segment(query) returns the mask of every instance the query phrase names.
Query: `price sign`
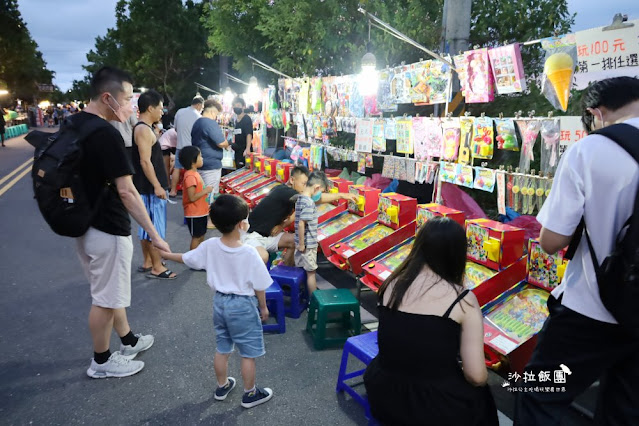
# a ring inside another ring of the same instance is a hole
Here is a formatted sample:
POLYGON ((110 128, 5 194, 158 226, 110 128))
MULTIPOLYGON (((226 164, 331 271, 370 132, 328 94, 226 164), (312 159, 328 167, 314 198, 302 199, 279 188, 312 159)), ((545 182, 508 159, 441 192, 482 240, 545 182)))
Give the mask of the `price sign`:
POLYGON ((358 119, 356 124, 355 147, 356 152, 362 152, 371 153, 373 144, 373 131, 374 121, 370 119, 358 119))
POLYGON ((627 22, 634 25, 630 27, 604 31, 602 27, 575 33, 578 53, 578 62, 575 77, 576 88, 585 89, 590 82, 618 76, 639 76, 639 20, 627 22))
POLYGON ((584 137, 587 136, 587 132, 585 131, 580 117, 574 116, 565 116, 559 117, 560 123, 560 139, 559 152, 560 156, 564 153, 567 148, 584 137))

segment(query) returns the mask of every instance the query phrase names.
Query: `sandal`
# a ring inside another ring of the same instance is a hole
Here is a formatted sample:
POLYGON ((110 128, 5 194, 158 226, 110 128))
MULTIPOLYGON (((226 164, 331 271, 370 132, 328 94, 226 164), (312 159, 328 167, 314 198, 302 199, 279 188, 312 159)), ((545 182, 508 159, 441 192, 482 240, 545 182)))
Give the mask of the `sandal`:
MULTIPOLYGON (((148 267, 146 268, 142 266, 140 266, 137 268, 137 272, 142 273, 147 273, 152 271, 152 267, 148 267)), ((166 266, 166 263, 164 262, 161 263, 163 264, 161 265, 166 266)))
POLYGON ((157 279, 164 280, 172 280, 177 278, 177 275, 173 276, 170 275, 174 273, 170 270, 168 269, 163 272, 157 275, 152 273, 146 275, 147 278, 157 279))

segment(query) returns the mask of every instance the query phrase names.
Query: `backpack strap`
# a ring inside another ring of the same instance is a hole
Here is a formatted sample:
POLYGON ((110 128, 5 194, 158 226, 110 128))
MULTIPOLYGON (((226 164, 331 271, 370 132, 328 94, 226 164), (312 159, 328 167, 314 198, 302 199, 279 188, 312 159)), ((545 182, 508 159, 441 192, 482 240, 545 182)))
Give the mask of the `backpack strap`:
POLYGON ((455 305, 461 301, 470 291, 468 288, 461 293, 449 307, 443 316, 443 318, 448 318, 453 309, 455 305))
MULTIPOLYGON (((590 134, 600 134, 616 143, 621 147, 639 164, 639 129, 629 124, 621 123, 602 128, 590 134)), ((596 255, 586 227, 585 219, 582 215, 582 218, 574 233, 564 258, 568 259, 572 259, 581 240, 582 235, 585 233, 591 256, 595 269, 596 274, 599 275, 600 269, 596 255)), ((635 212, 639 207, 639 188, 635 201, 635 212)), ((631 216, 624 226, 628 224, 632 218, 631 216)))

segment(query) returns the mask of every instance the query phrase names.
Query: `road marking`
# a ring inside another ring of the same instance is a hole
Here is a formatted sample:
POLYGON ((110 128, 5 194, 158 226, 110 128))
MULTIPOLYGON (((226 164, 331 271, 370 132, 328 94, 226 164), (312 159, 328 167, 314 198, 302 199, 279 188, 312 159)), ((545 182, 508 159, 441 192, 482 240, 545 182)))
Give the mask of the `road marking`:
POLYGON ((23 177, 28 174, 31 170, 32 169, 28 166, 25 170, 13 179, 6 185, 1 189, 0 190, 0 196, 1 196, 13 186, 23 177))
POLYGON ((33 158, 28 159, 26 162, 19 166, 13 171, 6 176, 1 179, 0 180, 0 185, 4 184, 4 182, 11 178, 14 175, 20 171, 21 169, 34 161, 33 158))

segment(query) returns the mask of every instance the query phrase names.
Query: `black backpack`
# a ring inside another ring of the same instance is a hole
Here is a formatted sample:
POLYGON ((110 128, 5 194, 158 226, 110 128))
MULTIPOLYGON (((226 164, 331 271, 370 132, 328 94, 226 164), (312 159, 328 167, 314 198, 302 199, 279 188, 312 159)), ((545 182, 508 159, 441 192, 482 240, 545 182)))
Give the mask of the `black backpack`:
POLYGON ((35 148, 34 160, 32 172, 34 195, 41 213, 48 224, 55 233, 63 236, 78 237, 84 235, 89 228, 97 211, 100 202, 108 189, 106 185, 94 206, 89 202, 80 172, 80 167, 83 157, 82 142, 99 129, 110 125, 106 120, 88 120, 82 127, 76 124, 73 116, 64 120, 60 130, 53 134, 36 131, 30 133, 26 138, 35 148))
MULTIPOLYGON (((600 264, 594 251, 583 216, 573 237, 565 257, 570 259, 574 254, 584 232, 596 274, 601 299, 603 304, 617 321, 621 325, 630 330, 635 336, 639 336, 639 311, 636 306, 639 301, 639 187, 634 202, 634 211, 624 224, 616 237, 614 249, 600 264)), ((604 136, 615 142, 624 149, 639 163, 639 129, 627 124, 617 124, 592 132, 604 136)))

